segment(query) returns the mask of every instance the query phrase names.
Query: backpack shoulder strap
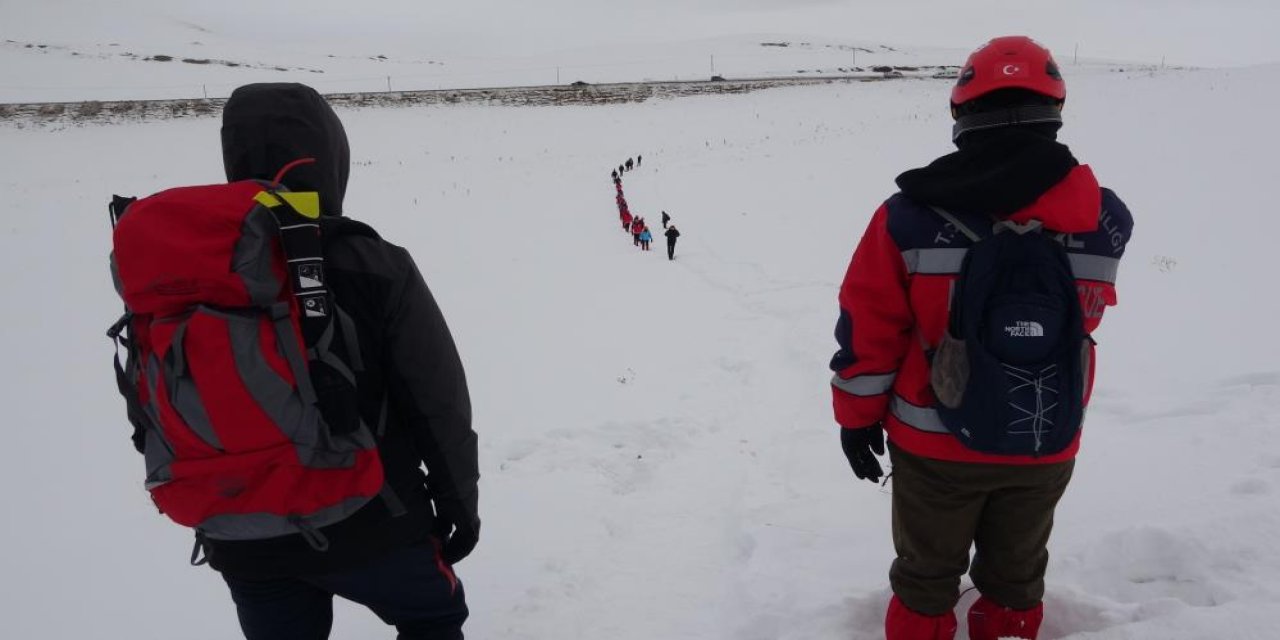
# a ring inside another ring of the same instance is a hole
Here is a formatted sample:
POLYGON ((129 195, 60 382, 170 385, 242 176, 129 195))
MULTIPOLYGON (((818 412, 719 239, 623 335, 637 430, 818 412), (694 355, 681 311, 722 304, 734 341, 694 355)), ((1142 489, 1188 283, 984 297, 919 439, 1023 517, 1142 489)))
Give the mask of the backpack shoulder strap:
POLYGON ((931 209, 976 244, 982 239, 982 236, 960 221, 958 217, 942 208, 934 205, 928 205, 931 209))
POLYGON ((278 224, 280 241, 287 264, 291 287, 299 306, 299 320, 306 345, 310 348, 318 344, 330 325, 331 296, 326 286, 322 245, 318 194, 310 192, 288 192, 276 190, 263 190, 255 199, 270 210, 278 224))

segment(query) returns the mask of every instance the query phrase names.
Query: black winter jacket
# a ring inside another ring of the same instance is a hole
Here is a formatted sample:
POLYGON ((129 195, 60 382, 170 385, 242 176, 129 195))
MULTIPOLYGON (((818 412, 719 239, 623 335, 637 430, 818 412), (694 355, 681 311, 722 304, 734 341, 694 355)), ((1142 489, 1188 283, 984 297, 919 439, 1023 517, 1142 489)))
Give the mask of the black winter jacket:
POLYGON ((388 484, 408 511, 394 518, 383 499, 376 499, 349 518, 322 530, 329 543, 328 551, 314 551, 299 534, 254 541, 205 541, 211 567, 242 578, 319 574, 345 569, 400 547, 429 540, 435 509, 463 515, 479 528, 477 437, 472 429, 469 395, 459 355, 439 307, 407 251, 382 239, 368 226, 340 216, 349 167, 349 149, 340 121, 322 97, 303 85, 267 84, 238 88, 225 107, 222 134, 227 179, 271 179, 279 168, 300 157, 315 157, 318 162, 293 169, 283 181, 292 190, 318 190, 326 217, 321 218, 328 282, 337 304, 355 319, 366 370, 358 381, 359 402, 366 424, 377 424, 384 398, 388 404, 386 431, 378 445, 388 484))

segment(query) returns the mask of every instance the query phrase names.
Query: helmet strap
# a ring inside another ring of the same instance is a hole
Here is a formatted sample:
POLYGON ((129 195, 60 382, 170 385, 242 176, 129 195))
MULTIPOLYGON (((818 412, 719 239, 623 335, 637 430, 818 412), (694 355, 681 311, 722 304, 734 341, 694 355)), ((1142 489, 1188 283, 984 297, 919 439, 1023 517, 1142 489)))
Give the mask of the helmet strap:
POLYGON ((1038 123, 1062 123, 1061 109, 1060 105, 1027 105, 1023 106, 965 115, 957 117, 953 129, 953 142, 957 140, 966 132, 1016 125, 1038 123))

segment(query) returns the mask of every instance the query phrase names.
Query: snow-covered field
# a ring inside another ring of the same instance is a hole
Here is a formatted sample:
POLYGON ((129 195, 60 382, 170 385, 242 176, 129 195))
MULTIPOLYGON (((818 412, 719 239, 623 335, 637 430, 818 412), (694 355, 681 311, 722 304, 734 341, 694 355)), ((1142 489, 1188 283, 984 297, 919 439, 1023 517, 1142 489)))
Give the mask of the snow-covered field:
MULTIPOLYGON (((879 638, 891 549, 888 492, 854 480, 839 449, 827 388, 838 282, 871 211, 892 192, 895 174, 948 151, 947 82, 908 81, 813 87, 608 107, 443 107, 342 111, 354 153, 347 211, 413 251, 447 315, 467 366, 482 445, 484 539, 460 568, 473 610, 470 638, 838 640, 879 638), (645 164, 624 181, 631 207, 655 222, 664 208, 683 231, 676 262, 636 251, 618 227, 609 168, 640 152, 645 164)), ((1280 139, 1272 124, 1280 67, 1243 70, 1153 73, 1071 73, 1065 142, 1129 203, 1138 223, 1120 277, 1120 300, 1100 330, 1100 378, 1075 479, 1057 515, 1043 639, 1275 639, 1280 622, 1280 417, 1280 346, 1271 327, 1280 310, 1271 276, 1280 221, 1266 193, 1277 174, 1270 158, 1280 139)), ((7 514, 0 532, 0 634, 7 638, 227 639, 237 634, 233 606, 216 574, 186 566, 191 536, 154 512, 141 485, 141 461, 132 451, 103 333, 119 308, 105 264, 110 242, 105 204, 109 197, 222 178, 216 118, 110 126, 0 129, 0 186, 7 213, 0 222, 0 296, 5 302, 1 396, 7 434, 0 490, 7 514)), ((363 609, 342 606, 333 637, 389 637, 389 630, 363 609)))

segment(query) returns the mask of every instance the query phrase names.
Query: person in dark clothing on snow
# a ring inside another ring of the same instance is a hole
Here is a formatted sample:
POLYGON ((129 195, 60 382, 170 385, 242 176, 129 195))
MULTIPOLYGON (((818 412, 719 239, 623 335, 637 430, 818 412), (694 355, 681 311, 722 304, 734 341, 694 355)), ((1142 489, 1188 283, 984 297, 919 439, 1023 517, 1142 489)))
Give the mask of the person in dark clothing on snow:
POLYGON ((635 163, 636 168, 640 168, 642 160, 642 156, 638 155, 636 158, 636 165, 635 163))
POLYGON ((358 401, 365 423, 385 425, 377 447, 384 468, 385 486, 404 508, 378 497, 344 520, 318 530, 329 543, 320 551, 297 534, 258 540, 231 541, 205 538, 203 544, 210 566, 221 572, 234 600, 243 632, 249 640, 321 640, 329 636, 334 595, 360 603, 398 630, 400 639, 460 640, 468 612, 462 585, 451 567, 471 553, 479 537, 477 436, 472 429, 469 395, 462 364, 443 316, 409 252, 380 238, 370 227, 342 215, 349 168, 347 136, 336 114, 315 90, 300 84, 251 84, 236 89, 224 107, 221 136, 227 180, 270 179, 287 163, 310 156, 317 162, 295 168, 282 180, 291 191, 318 191, 323 215, 320 222, 327 279, 335 300, 353 317, 366 371, 357 375, 358 401))
POLYGON ((628 159, 625 163, 626 170, 628 171, 633 170, 634 166, 634 161, 630 158, 628 158, 628 159))
POLYGON ((666 230, 665 235, 667 239, 667 251, 669 260, 674 260, 674 255, 675 245, 680 233, 674 225, 672 225, 666 230))
POLYGON ((1093 343, 1086 336, 1099 326, 1106 307, 1116 304, 1115 276, 1134 224, 1126 205, 1056 140, 1067 88, 1049 51, 1027 37, 996 38, 970 56, 952 92, 953 139, 959 150, 896 178, 901 191, 878 208, 855 251, 839 293, 838 349, 831 362, 833 403, 844 452, 856 477, 877 483, 884 474, 876 456, 885 454, 885 433, 892 467, 893 538, 897 556, 888 574, 893 594, 886 615, 887 640, 952 640, 958 627, 954 611, 961 577, 967 570, 980 596, 968 611, 969 639, 1036 638, 1043 616, 1044 577, 1055 508, 1072 475, 1081 420, 1092 386, 1093 343), (994 306, 1000 298, 977 298, 969 286, 985 282, 1018 287, 1019 306, 994 306), (1033 340, 1055 340, 1051 367, 1042 356, 1028 356, 1045 343, 1033 340), (986 434, 1003 446, 979 446, 974 433, 986 434), (1022 303, 1032 291, 1045 303, 1036 309, 1022 303), (1058 435, 1054 448, 1041 451, 1042 438, 1058 435), (1073 414, 1047 413, 1069 405, 1073 414), (1026 377, 1027 385, 1012 382, 1011 375, 1026 377), (968 355, 977 351, 995 364, 968 355), (998 253, 1011 246, 1024 253, 998 253), (1066 363, 1072 375, 1057 375, 1066 363), (1054 256, 1033 261, 1026 256, 1054 256))
POLYGON ((618 170, 613 170, 612 172, 611 170, 611 176, 612 180, 616 185, 619 181, 619 175, 617 171, 618 170))
POLYGON ((661 215, 662 224, 664 229, 667 228, 671 218, 664 209, 661 215))
POLYGON ((620 164, 618 168, 618 171, 619 175, 625 173, 625 166, 624 164, 620 164))

